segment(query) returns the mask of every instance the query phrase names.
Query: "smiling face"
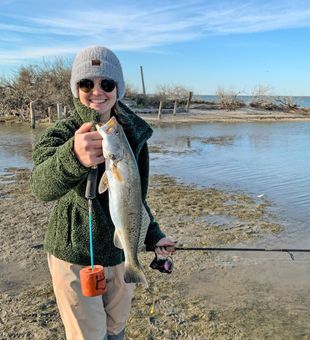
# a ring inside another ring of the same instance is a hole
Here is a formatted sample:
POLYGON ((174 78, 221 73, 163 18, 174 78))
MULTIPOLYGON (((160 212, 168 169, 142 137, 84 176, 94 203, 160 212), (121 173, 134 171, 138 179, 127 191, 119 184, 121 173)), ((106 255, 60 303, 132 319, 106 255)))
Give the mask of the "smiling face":
POLYGON ((106 92, 101 88, 100 84, 101 78, 95 78, 97 79, 92 79, 94 83, 94 87, 87 93, 82 90, 78 85, 78 90, 79 98, 82 104, 95 110, 100 113, 102 122, 106 122, 110 119, 111 111, 112 107, 115 105, 117 96, 117 90, 116 86, 111 92, 106 92))

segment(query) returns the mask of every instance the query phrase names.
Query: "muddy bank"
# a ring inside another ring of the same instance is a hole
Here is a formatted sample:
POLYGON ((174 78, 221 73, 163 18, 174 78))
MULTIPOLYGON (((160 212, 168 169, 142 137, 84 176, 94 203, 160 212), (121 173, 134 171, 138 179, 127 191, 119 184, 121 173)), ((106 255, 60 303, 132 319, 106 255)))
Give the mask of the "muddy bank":
MULTIPOLYGON (((282 294, 269 282, 255 280, 257 267, 253 265, 245 269, 234 262, 235 258, 231 255, 222 256, 216 253, 198 252, 179 252, 174 258, 175 269, 172 275, 166 275, 150 269, 149 265, 153 257, 153 253, 144 253, 140 255, 149 283, 149 288, 138 286, 126 332, 128 339, 261 339, 265 338, 280 339, 306 339, 310 337, 309 325, 310 291, 308 285, 300 285, 296 291, 282 294), (155 307, 155 313, 149 313, 153 303, 155 307), (244 272, 249 272, 251 276, 246 276, 244 272)), ((0 288, 1 292, 0 319, 0 339, 22 338, 27 339, 64 339, 64 334, 50 283, 45 256, 42 250, 42 244, 48 216, 52 203, 40 203, 31 195, 28 184, 29 170, 8 169, 7 175, 0 178, 1 222, 0 288)), ((270 202, 263 199, 255 199, 239 192, 226 192, 210 188, 201 189, 175 182, 171 177, 155 176, 151 178, 148 202, 165 233, 177 239, 182 246, 223 246, 252 241, 270 233, 278 233, 282 230, 275 217, 269 211, 270 202)), ((299 273, 291 269, 291 276, 299 273)))
POLYGON ((170 113, 161 115, 161 119, 158 119, 158 115, 155 113, 147 114, 143 113, 139 113, 140 116, 151 124, 156 125, 161 124, 178 123, 201 122, 222 122, 226 123, 243 122, 263 122, 286 121, 310 121, 310 110, 299 110, 294 112, 267 111, 247 108, 243 108, 235 111, 215 110, 208 110, 192 109, 188 112, 180 112, 175 115, 170 113))

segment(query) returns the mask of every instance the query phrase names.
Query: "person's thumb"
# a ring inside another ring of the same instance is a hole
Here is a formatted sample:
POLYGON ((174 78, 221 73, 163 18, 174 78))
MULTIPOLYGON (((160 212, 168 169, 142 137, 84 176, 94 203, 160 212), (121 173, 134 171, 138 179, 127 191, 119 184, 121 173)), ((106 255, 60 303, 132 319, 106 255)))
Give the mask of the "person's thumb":
POLYGON ((90 132, 93 126, 94 125, 90 122, 85 122, 87 123, 82 124, 78 130, 76 130, 75 134, 79 134, 83 133, 90 132))

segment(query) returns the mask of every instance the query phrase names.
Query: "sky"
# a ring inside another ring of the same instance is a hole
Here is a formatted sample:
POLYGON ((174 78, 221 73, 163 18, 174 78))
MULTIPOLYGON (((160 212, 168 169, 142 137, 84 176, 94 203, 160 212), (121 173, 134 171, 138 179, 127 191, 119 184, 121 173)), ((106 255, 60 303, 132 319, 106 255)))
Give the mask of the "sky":
POLYGON ((182 86, 200 95, 209 94, 214 95, 219 88, 250 96, 259 85, 270 89, 270 94, 292 96, 310 96, 310 0, 271 0, 267 1, 255 0, 244 1, 238 0, 217 0, 201 1, 191 0, 149 1, 61 0, 46 1, 28 0, 0 0, 0 76, 7 78, 13 77, 21 66, 39 65, 44 61, 52 61, 59 57, 70 63, 79 50, 87 46, 102 45, 113 50, 120 59, 123 69, 125 81, 138 91, 142 92, 140 66, 143 66, 146 93, 154 93, 160 85, 182 86))

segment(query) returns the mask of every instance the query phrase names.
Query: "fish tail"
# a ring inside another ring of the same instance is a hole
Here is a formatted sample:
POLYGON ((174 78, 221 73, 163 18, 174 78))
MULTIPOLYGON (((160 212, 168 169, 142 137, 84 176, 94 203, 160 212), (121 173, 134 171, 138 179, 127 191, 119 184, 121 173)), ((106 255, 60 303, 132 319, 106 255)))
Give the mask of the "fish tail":
POLYGON ((146 278, 142 269, 140 265, 136 266, 131 264, 126 264, 125 262, 125 268, 124 279, 126 283, 142 283, 148 286, 148 284, 146 278))

